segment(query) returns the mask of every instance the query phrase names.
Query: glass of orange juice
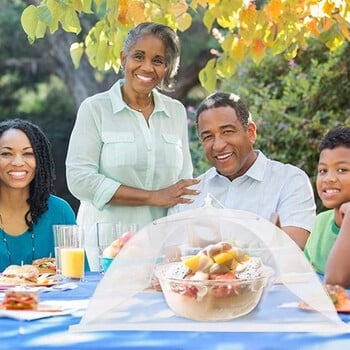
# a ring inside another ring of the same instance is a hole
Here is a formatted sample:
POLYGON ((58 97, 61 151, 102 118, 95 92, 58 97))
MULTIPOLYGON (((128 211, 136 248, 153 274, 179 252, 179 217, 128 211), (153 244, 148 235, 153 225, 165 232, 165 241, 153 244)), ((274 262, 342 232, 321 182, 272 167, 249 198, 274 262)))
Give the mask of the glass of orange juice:
POLYGON ((60 272, 63 277, 74 280, 84 281, 85 259, 85 251, 83 245, 83 235, 81 227, 77 225, 62 225, 60 232, 61 240, 59 250, 60 272))

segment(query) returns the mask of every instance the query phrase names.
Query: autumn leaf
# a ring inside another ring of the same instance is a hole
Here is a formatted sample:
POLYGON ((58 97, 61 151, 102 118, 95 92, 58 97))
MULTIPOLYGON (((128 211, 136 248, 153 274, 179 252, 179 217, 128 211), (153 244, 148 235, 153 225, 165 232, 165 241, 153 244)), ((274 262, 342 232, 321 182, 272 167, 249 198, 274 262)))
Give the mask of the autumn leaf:
POLYGON ((260 63, 264 56, 265 50, 265 45, 262 39, 259 39, 255 41, 252 46, 251 53, 252 58, 255 63, 258 64, 260 63))
POLYGON ((128 23, 127 18, 128 7, 127 0, 120 0, 119 2, 119 6, 118 21, 122 24, 126 25, 128 23))
POLYGON ((277 21, 278 21, 279 17, 282 13, 283 6, 281 0, 272 0, 266 5, 265 9, 266 13, 271 16, 272 20, 277 21))
POLYGON ((318 21, 314 18, 310 20, 311 21, 307 23, 307 27, 311 32, 314 36, 318 36, 320 32, 319 33, 318 26, 318 21))

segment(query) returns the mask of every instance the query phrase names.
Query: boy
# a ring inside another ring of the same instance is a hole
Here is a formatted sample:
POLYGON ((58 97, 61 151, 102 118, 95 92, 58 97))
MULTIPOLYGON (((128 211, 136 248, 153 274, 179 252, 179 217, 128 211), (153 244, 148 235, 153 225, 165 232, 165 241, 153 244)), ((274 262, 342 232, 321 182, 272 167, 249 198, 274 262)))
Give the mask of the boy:
POLYGON ((318 172, 316 184, 318 194, 324 206, 330 209, 317 215, 312 231, 305 247, 305 254, 312 264, 317 272, 321 273, 325 273, 325 283, 334 284, 338 284, 346 287, 350 285, 350 261, 349 257, 350 253, 350 127, 341 127, 330 130, 321 141, 319 148, 320 154, 318 166, 318 172))

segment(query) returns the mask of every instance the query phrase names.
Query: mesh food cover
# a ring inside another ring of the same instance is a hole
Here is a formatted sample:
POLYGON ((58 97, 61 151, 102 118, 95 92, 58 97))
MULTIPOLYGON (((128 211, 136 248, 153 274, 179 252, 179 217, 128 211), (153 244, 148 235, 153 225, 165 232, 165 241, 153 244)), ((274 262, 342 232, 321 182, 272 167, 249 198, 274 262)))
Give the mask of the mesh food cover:
POLYGON ((72 332, 111 330, 170 330, 227 331, 323 331, 348 332, 347 325, 341 321, 330 299, 327 295, 320 280, 300 249, 284 232, 268 221, 257 215, 249 212, 214 207, 207 205, 203 207, 168 216, 153 222, 142 229, 130 239, 113 261, 98 285, 79 324, 70 328, 72 332), (265 287, 264 292, 257 307, 247 315, 228 321, 206 322, 196 321, 178 316, 170 310, 161 292, 150 289, 156 265, 165 261, 177 261, 184 255, 191 255, 201 247, 225 240, 245 250, 248 255, 260 257, 264 264, 274 271, 265 287), (301 302, 312 310, 303 310, 299 307, 301 302))

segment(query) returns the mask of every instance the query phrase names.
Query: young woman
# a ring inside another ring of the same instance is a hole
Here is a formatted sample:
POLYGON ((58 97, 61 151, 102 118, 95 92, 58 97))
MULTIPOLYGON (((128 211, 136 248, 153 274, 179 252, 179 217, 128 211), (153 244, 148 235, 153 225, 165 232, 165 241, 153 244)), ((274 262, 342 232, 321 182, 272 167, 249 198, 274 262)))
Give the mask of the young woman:
POLYGON ((62 199, 53 195, 53 182, 55 178, 55 171, 49 141, 39 127, 28 121, 17 119, 0 122, 0 272, 10 265, 31 264, 33 260, 44 257, 54 256, 54 244, 52 228, 52 224, 75 224, 75 213, 68 203, 62 199))

